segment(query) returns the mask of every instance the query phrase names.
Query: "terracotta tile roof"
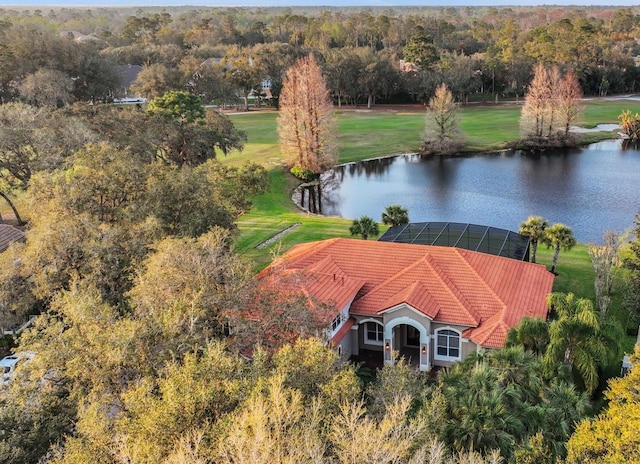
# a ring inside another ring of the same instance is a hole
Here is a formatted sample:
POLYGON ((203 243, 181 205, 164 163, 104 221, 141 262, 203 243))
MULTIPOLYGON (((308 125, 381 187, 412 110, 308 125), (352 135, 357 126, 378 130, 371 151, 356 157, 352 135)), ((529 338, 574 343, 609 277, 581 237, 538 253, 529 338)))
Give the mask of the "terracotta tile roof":
POLYGON ((11 243, 25 240, 25 234, 19 229, 13 226, 6 224, 0 224, 0 252, 5 251, 11 243))
POLYGON ((357 315, 378 315, 399 305, 405 303, 437 322, 467 326, 464 336, 485 347, 502 347, 508 329, 516 325, 524 316, 547 318, 546 296, 551 292, 554 277, 544 266, 468 250, 444 247, 338 238, 297 245, 263 272, 299 272, 306 277, 300 281, 306 290, 321 301, 333 300, 341 310, 340 304, 354 298, 349 313, 357 315))
MULTIPOLYGON (((313 306, 314 302, 320 302, 331 307, 324 316, 330 323, 340 311, 351 303, 365 283, 364 279, 348 277, 344 272, 323 273, 321 268, 314 266, 315 272, 309 269, 299 270, 288 268, 279 270, 279 274, 270 270, 278 267, 270 266, 259 274, 260 278, 272 288, 276 288, 280 291, 302 293, 310 297, 309 305, 313 306), (270 277, 274 277, 268 283, 267 281, 270 277), (284 279, 278 276, 286 276, 284 279)), ((334 266, 324 267, 324 270, 336 270, 334 266)))

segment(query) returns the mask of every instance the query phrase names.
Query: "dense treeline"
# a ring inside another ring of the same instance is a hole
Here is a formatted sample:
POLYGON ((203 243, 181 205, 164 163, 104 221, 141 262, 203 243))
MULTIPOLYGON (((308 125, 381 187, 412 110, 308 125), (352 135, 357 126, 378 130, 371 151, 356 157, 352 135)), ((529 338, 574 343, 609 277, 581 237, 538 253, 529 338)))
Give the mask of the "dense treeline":
POLYGON ((640 51, 635 39, 640 27, 638 11, 628 8, 576 7, 556 8, 424 8, 380 9, 293 9, 273 8, 245 9, 96 9, 92 10, 58 9, 48 11, 2 10, 0 16, 0 89, 4 102, 18 97, 39 104, 114 97, 118 92, 118 74, 113 71, 113 65, 140 65, 145 68, 133 89, 151 99, 169 90, 193 90, 207 102, 236 103, 268 78, 271 95, 277 100, 285 71, 299 56, 313 52, 321 63, 335 102, 427 101, 443 81, 460 102, 477 93, 487 100, 522 96, 538 62, 559 66, 575 73, 585 94, 596 95, 637 91, 640 74, 633 61, 640 51))
MULTIPOLYGON (((426 101, 441 82, 462 102, 478 93, 492 100, 498 95, 522 97, 536 62, 578 78, 586 94, 634 91, 637 17, 632 9, 490 8, 297 10, 287 9, 150 9, 2 11, 0 27, 0 191, 9 203, 13 192, 21 192, 27 239, 0 254, 0 317, 4 326, 39 311, 35 324, 20 337, 16 350, 32 357, 0 391, 0 462, 103 463, 254 463, 259 462, 396 463, 548 463, 597 457, 607 452, 588 443, 589 427, 606 435, 607 423, 617 419, 614 407, 593 423, 582 422, 570 448, 566 445, 578 423, 593 412, 589 395, 603 388, 604 370, 619 358, 619 333, 605 322, 606 310, 572 294, 551 296, 552 321, 526 321, 509 335, 509 348, 474 355, 432 379, 401 362, 375 372, 345 362, 322 341, 327 309, 316 303, 313 311, 299 311, 311 303, 302 295, 281 295, 279 281, 268 287, 252 280, 252 266, 232 251, 236 219, 251 207, 251 198, 267 189, 267 171, 253 163, 235 169, 215 160, 242 148, 245 137, 224 115, 204 109, 200 101, 248 105, 248 97, 267 77, 276 102, 288 68, 299 58, 313 53, 336 105, 385 101, 426 101), (145 67, 131 89, 153 99, 146 108, 91 104, 119 96, 117 64, 137 64, 145 67)), ((626 262, 630 295, 637 295, 637 241, 626 262)), ((629 393, 623 382, 611 386, 610 399, 629 393)), ((18 208, 11 204, 18 223, 22 223, 18 208)))

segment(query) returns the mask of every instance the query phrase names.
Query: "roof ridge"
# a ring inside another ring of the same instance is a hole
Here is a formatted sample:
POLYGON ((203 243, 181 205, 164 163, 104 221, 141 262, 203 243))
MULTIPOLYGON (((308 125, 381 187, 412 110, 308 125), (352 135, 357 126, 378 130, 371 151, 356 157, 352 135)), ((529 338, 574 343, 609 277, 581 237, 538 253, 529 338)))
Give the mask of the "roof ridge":
POLYGON ((341 277, 349 276, 336 262, 332 254, 329 254, 324 258, 311 264, 303 269, 307 272, 314 272, 320 274, 325 274, 329 275, 331 274, 336 275, 336 272, 326 272, 321 270, 331 265, 339 271, 341 277))
MULTIPOLYGON (((482 322, 482 318, 473 306, 469 301, 453 282, 450 277, 446 274, 436 260, 436 258, 431 255, 426 255, 425 260, 434 270, 436 275, 442 282, 445 286, 455 297, 461 303, 461 305, 468 314, 475 322, 477 326, 482 322)), ((455 247, 449 249, 456 251, 455 247)))
MULTIPOLYGON (((399 270, 395 273, 391 275, 377 285, 370 291, 366 294, 369 295, 374 294, 379 291, 380 291, 389 283, 394 281, 400 276, 405 274, 416 267, 424 258, 424 256, 417 259, 408 266, 399 270)), ((385 243, 393 243, 391 242, 382 242, 385 243)))
MULTIPOLYGON (((474 266, 473 267, 466 257, 461 251, 471 251, 474 253, 481 253, 471 250, 465 250, 456 248, 452 248, 461 258, 465 264, 478 278, 482 283, 485 288, 489 290, 490 294, 500 303, 503 309, 506 309, 506 303, 502 299, 486 281, 477 271, 474 266)), ((505 257, 498 256, 499 258, 510 259, 505 257)))
POLYGON ((407 304, 411 304, 409 302, 416 293, 418 289, 415 287, 419 287, 429 293, 425 285, 420 281, 414 281, 386 299, 384 305, 385 306, 381 311, 388 309, 402 302, 407 304))

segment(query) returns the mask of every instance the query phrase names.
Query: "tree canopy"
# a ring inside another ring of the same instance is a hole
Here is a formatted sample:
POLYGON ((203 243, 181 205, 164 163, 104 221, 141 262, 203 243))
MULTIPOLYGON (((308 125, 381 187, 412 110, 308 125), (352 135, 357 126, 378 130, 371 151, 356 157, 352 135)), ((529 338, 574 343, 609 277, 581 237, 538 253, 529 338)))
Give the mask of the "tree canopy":
POLYGON ((181 92, 169 91, 149 102, 147 110, 150 114, 156 114, 161 115, 173 120, 179 121, 183 123, 192 123, 201 121, 205 119, 205 110, 199 97, 191 93, 182 91, 181 92))

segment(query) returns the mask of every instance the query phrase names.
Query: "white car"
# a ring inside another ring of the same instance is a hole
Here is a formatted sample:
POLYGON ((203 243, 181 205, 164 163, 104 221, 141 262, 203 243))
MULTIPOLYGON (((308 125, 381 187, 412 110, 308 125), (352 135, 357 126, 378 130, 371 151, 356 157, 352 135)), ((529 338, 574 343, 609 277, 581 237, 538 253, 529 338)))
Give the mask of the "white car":
POLYGON ((19 361, 19 357, 15 355, 10 355, 0 360, 0 373, 2 373, 2 383, 6 385, 10 382, 12 376, 19 361))
POLYGON ((0 360, 0 374, 2 374, 2 384, 5 385, 9 384, 15 374, 15 370, 18 365, 29 360, 33 358, 33 353, 21 353, 7 356, 0 360))

